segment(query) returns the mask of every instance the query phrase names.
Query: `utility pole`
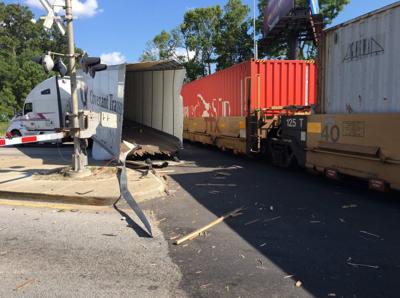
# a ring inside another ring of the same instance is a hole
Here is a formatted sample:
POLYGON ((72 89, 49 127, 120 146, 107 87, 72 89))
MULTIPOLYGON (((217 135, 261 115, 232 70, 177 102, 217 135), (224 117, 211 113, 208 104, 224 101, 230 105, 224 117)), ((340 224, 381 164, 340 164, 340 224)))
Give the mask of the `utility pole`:
POLYGON ((72 0, 65 0, 65 10, 66 31, 68 39, 68 53, 69 61, 68 68, 70 76, 71 87, 72 107, 72 125, 74 145, 74 153, 72 157, 73 161, 73 165, 72 166, 73 172, 80 172, 84 170, 88 163, 86 152, 86 148, 84 147, 86 143, 85 140, 80 140, 79 135, 79 129, 80 129, 78 117, 79 109, 78 95, 77 88, 76 65, 75 49, 74 36, 73 25, 72 4, 72 0))
POLYGON ((256 0, 253 0, 253 31, 254 49, 254 59, 257 60, 258 60, 258 46, 256 36, 256 0))
POLYGON ((288 40, 288 59, 290 60, 294 60, 298 59, 299 53, 299 40, 298 32, 294 31, 293 31, 289 33, 288 40))

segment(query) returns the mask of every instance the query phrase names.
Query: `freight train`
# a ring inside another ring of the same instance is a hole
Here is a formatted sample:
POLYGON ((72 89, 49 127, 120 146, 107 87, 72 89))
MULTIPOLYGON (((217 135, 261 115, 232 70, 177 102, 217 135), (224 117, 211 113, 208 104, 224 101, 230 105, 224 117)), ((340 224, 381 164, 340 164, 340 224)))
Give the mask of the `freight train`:
POLYGON ((230 149, 235 153, 268 156, 275 165, 287 167, 295 165, 313 170, 335 179, 345 174, 368 180, 370 188, 383 191, 389 188, 400 190, 400 141, 397 129, 400 125, 400 60, 398 56, 400 49, 400 15, 400 1, 386 7, 326 30, 322 34, 317 62, 309 61, 270 61, 254 60, 237 65, 185 85, 182 90, 184 106, 184 139, 214 145, 224 150, 230 149))

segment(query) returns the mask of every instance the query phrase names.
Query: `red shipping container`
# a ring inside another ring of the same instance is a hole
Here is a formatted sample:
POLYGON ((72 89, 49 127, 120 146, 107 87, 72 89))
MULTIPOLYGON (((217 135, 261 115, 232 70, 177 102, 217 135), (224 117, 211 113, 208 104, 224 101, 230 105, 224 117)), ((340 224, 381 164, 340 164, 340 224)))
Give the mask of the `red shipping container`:
POLYGON ((299 60, 251 60, 231 67, 184 85, 181 93, 183 98, 184 112, 185 117, 223 117, 246 116, 256 109, 264 109, 294 105, 301 106, 309 106, 316 103, 316 66, 314 62, 299 60))

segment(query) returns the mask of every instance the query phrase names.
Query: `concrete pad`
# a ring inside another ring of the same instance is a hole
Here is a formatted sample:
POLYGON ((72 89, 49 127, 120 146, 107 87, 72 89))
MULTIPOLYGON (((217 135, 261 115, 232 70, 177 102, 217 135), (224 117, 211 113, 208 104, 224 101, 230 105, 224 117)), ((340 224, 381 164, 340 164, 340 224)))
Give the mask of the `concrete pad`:
MULTIPOLYGON (((91 168, 93 173, 90 177, 78 178, 65 177, 57 172, 65 168, 65 165, 57 164, 46 164, 40 159, 36 159, 25 156, 14 156, 12 159, 7 157, 0 157, 0 197, 9 199, 26 200, 36 200, 40 201, 92 205, 111 205, 118 199, 120 194, 118 181, 115 168, 111 167, 95 167, 91 168)), ((165 184, 163 180, 157 176, 151 173, 146 173, 130 169, 127 169, 128 181, 128 187, 137 202, 148 200, 162 196, 165 192, 165 184)))

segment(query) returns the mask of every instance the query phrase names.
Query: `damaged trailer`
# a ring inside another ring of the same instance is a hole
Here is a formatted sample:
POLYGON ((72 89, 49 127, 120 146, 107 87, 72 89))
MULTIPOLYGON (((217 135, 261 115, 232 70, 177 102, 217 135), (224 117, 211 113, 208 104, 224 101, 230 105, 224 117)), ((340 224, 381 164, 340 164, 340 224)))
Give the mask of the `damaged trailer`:
POLYGON ((106 71, 96 74, 95 78, 80 72, 78 78, 78 92, 82 108, 109 115, 109 119, 101 119, 101 121, 111 121, 114 117, 116 124, 114 128, 99 126, 94 140, 93 151, 93 157, 98 160, 109 160, 119 156, 120 145, 121 141, 137 144, 138 148, 131 153, 136 156, 153 155, 160 154, 170 156, 174 156, 182 146, 183 130, 183 104, 180 94, 186 72, 182 65, 175 61, 158 61, 110 66, 106 71))

